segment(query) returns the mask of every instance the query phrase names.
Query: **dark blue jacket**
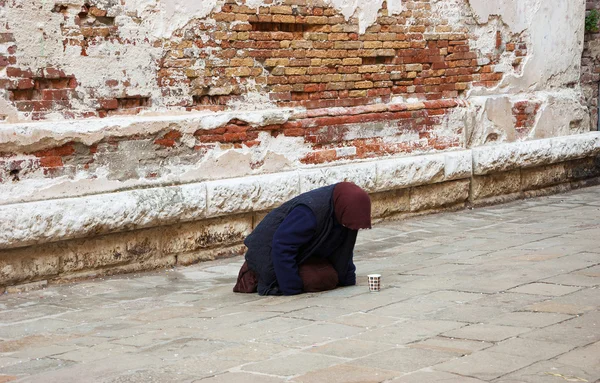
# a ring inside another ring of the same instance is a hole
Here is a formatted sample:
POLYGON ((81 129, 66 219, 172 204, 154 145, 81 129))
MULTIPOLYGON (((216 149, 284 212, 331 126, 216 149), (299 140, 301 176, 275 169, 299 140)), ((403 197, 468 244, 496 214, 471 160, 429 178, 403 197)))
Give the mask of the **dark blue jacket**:
POLYGON ((352 258, 357 232, 343 227, 337 222, 334 216, 332 195, 335 184, 302 194, 269 213, 244 242, 248 248, 246 259, 250 268, 258 274, 258 291, 260 295, 294 295, 302 292, 302 282, 298 274, 298 266, 312 256, 329 259, 336 271, 341 285, 355 285, 355 269, 352 258))

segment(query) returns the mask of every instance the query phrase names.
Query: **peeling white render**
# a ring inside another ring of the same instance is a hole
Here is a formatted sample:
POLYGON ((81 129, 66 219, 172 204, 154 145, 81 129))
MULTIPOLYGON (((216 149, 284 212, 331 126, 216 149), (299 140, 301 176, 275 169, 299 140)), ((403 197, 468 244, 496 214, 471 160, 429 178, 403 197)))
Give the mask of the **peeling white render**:
MULTIPOLYGON (((3 7, 0 20, 6 22, 14 36, 19 50, 19 67, 35 70, 41 67, 58 67, 76 78, 79 84, 77 90, 82 99, 72 99, 73 109, 87 110, 91 98, 114 97, 115 89, 111 89, 104 84, 107 78, 114 79, 116 73, 123 74, 119 81, 128 85, 119 87, 119 97, 138 96, 150 97, 152 104, 151 110, 157 111, 164 107, 164 99, 156 82, 157 64, 163 53, 163 49, 153 45, 157 40, 173 38, 173 33, 195 19, 201 19, 220 9, 224 2, 220 0, 126 0, 119 3, 108 0, 98 0, 99 5, 105 5, 118 28, 121 38, 128 40, 130 44, 122 44, 107 40, 87 48, 87 56, 82 56, 80 46, 64 45, 61 28, 77 27, 72 21, 66 22, 62 13, 52 12, 55 2, 35 0, 21 0, 18 7, 3 7), (94 93, 94 97, 89 94, 91 89, 94 93), (13 25, 15 20, 19 20, 18 24, 13 25)), ((324 1, 337 9, 347 18, 354 17, 358 18, 361 34, 375 21, 384 0, 328 0, 324 1)), ((230 106, 244 108, 256 108, 256 97, 249 95, 246 101, 230 106)), ((401 0, 388 0, 389 13, 396 14, 402 11, 401 0)), ((70 5, 67 11, 74 15, 79 12, 78 2, 62 0, 55 3, 70 5)), ((10 107, 4 108, 0 104, 0 114, 8 115, 11 122, 15 122, 15 110, 10 107)), ((247 1, 249 6, 256 8, 266 5, 263 0, 247 1)), ((20 113, 19 120, 27 119, 26 114, 20 113)), ((57 113, 56 119, 64 118, 57 113)))
POLYGON ((600 154, 600 132, 585 134, 492 146, 486 146, 469 150, 388 160, 372 161, 358 165, 347 165, 317 170, 302 170, 169 187, 153 188, 83 197, 25 203, 0 206, 0 249, 9 248, 126 230, 157 226, 252 211, 263 211, 278 205, 297 194, 320 186, 342 181, 351 181, 363 186, 370 192, 377 192, 460 179, 511 169, 545 165, 600 154))
MULTIPOLYGON (((366 29, 376 21, 378 13, 382 6, 384 0, 325 0, 325 3, 330 5, 337 9, 348 19, 351 17, 356 17, 359 21, 359 33, 365 33, 366 29)), ((390 14, 398 14, 402 12, 402 7, 401 0, 387 0, 388 8, 390 14)))
POLYGON ((581 102, 579 89, 563 89, 540 92, 509 94, 499 94, 487 96, 470 96, 468 105, 464 108, 457 108, 447 117, 450 126, 464 126, 466 147, 475 147, 484 145, 554 137, 583 133, 590 130, 590 119, 588 110, 581 102), (513 105, 520 101, 528 101, 540 103, 534 126, 526 136, 519 137, 515 128, 515 123, 512 111, 513 105))
MULTIPOLYGON (((55 3, 50 1, 22 0, 19 7, 8 7, 6 20, 15 38, 19 53, 19 67, 34 70, 41 67, 58 67, 76 78, 79 84, 78 89, 82 98, 82 104, 78 106, 78 100, 73 100, 73 109, 83 108, 89 96, 88 89, 94 89, 98 98, 110 96, 110 89, 105 85, 106 78, 114 78, 115 74, 122 74, 122 80, 129 81, 129 87, 121 89, 121 96, 134 95, 150 96, 154 99, 159 99, 160 91, 156 85, 156 62, 162 53, 162 49, 154 47, 147 38, 151 30, 144 31, 127 16, 120 15, 115 18, 115 23, 119 26, 124 38, 131 39, 135 44, 117 44, 107 40, 98 45, 89 46, 87 56, 81 56, 81 48, 77 46, 63 45, 64 38, 61 34, 61 24, 65 23, 64 15, 52 12, 55 3), (18 25, 12 25, 15 20, 19 20, 18 25)), ((75 6, 68 10, 74 13, 79 12, 79 7, 75 6)), ((65 27, 77 27, 69 24, 65 27)))
POLYGON ((221 6, 224 1, 210 0, 197 1, 193 0, 128 0, 124 2, 124 7, 126 11, 135 13, 144 20, 142 24, 155 38, 167 38, 171 36, 174 31, 183 27, 191 20, 195 18, 204 18, 221 6))
MULTIPOLYGON (((467 129, 467 145, 472 147, 488 143, 491 136, 497 142, 511 142, 517 140, 508 102, 517 100, 538 99, 543 103, 534 128, 525 139, 545 138, 585 132, 590 130, 589 112, 581 101, 581 91, 579 84, 581 55, 583 49, 584 27, 582 21, 585 14, 585 1, 559 0, 467 0, 476 21, 470 28, 478 38, 471 41, 472 47, 484 54, 492 54, 496 48, 496 31, 505 36, 524 35, 529 53, 519 68, 512 68, 513 55, 507 53, 496 67, 501 69, 506 75, 496 88, 477 87, 469 91, 468 99, 470 104, 467 129)), ((465 111, 455 111, 464 117, 465 111)), ((457 12, 456 17, 463 16, 457 12)))
MULTIPOLYGON (((475 18, 481 26, 490 23, 493 18, 497 17, 501 23, 493 28, 507 27, 509 33, 516 34, 527 33, 529 38, 528 56, 521 73, 509 73, 504 79, 498 89, 488 90, 479 89, 473 94, 514 93, 536 91, 578 83, 580 74, 580 62, 583 49, 584 23, 579 21, 585 19, 585 1, 563 0, 467 0, 474 13, 475 18)), ((477 35, 481 38, 475 41, 478 47, 487 46, 491 49, 495 46, 489 33, 483 33, 479 27, 477 35)))

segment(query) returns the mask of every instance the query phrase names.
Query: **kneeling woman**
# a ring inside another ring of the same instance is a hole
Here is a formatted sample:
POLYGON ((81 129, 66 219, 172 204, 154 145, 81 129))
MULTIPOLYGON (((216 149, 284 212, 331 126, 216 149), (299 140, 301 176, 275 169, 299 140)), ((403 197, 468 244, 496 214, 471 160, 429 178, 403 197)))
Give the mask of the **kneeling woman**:
POLYGON ((353 261, 353 252, 358 230, 371 228, 371 202, 367 193, 355 184, 343 182, 301 194, 269 213, 246 239, 244 243, 249 248, 245 256, 246 261, 240 271, 237 284, 234 288, 235 292, 253 293, 257 291, 261 295, 293 295, 305 292, 325 291, 340 286, 347 286, 356 284, 355 267, 353 261))

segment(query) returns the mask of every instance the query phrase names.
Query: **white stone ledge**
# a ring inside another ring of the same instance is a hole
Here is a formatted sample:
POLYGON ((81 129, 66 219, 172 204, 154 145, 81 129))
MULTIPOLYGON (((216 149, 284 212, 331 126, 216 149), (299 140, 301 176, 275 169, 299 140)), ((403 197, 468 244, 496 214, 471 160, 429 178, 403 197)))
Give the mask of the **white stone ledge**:
POLYGON ((496 172, 507 171, 513 169, 544 165, 587 157, 600 153, 600 132, 592 132, 584 134, 559 137, 538 140, 479 147, 472 149, 473 165, 473 173, 478 176, 496 172))
POLYGON ((480 175, 523 167, 543 165, 586 157, 600 153, 600 131, 579 135, 477 148, 470 150, 348 164, 319 168, 302 169, 294 171, 165 187, 142 189, 72 198, 49 200, 0 206, 0 249, 12 248, 76 238, 197 220, 247 212, 262 211, 275 207, 297 194, 340 181, 352 181, 372 193, 461 179, 471 178, 473 174, 480 175))
POLYGON ((74 198, 42 201, 0 206, 0 249, 18 247, 42 243, 155 226, 206 218, 206 186, 202 184, 190 184, 188 185, 136 190, 74 198))

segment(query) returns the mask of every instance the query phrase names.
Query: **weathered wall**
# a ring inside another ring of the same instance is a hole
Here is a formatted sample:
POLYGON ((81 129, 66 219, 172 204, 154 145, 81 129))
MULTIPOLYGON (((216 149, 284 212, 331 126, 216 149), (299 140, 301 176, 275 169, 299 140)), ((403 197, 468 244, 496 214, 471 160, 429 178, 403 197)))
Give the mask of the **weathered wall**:
POLYGON ((583 19, 584 1, 542 1, 422 0, 357 2, 284 0, 271 5, 257 1, 133 1, 6 1, 1 2, 0 104, 5 123, 0 125, 0 192, 5 203, 109 191, 132 187, 277 172, 317 164, 421 153, 581 133, 589 130, 589 119, 578 84, 584 25, 571 21, 583 19), (92 117, 112 117, 142 113, 144 118, 88 120, 92 117), (26 121, 68 119, 66 123, 34 124, 26 121), (249 114, 247 110, 272 110, 264 116, 249 114))
POLYGON ((590 132, 590 118, 580 82, 585 0, 375 0, 367 1, 325 0, 52 0, 0 0, 0 214, 0 250, 133 230, 261 212, 298 193, 329 182, 352 179, 380 198, 378 218, 497 199, 495 195, 527 196, 528 190, 573 183, 595 176, 598 137, 590 132), (523 180, 520 168, 555 166, 547 171, 562 174, 533 186, 523 180), (489 161, 497 161, 490 171, 478 171, 472 165, 489 161), (498 171, 504 181, 493 178, 498 171))

